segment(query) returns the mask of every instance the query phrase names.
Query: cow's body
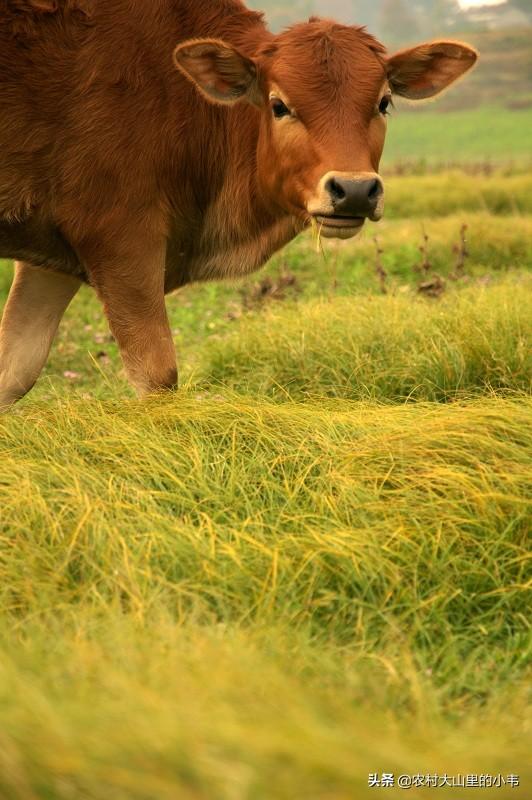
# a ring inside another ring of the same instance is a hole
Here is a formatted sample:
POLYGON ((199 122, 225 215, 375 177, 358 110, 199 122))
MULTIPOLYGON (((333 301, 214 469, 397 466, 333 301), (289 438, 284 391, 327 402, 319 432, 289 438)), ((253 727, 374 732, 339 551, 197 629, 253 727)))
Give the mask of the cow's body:
POLYGON ((378 218, 382 191, 377 172, 384 136, 384 119, 378 111, 388 70, 383 48, 364 31, 315 20, 274 38, 259 15, 233 0, 2 0, 0 36, 0 257, 18 260, 16 278, 0 332, 0 408, 25 393, 38 376, 62 313, 81 282, 91 282, 101 298, 133 382, 148 390, 175 384, 175 358, 164 305, 164 293, 190 282, 242 275, 255 270, 316 216, 330 235, 354 235, 366 217, 378 218), (342 129, 328 133, 323 119, 342 98, 342 129), (364 187, 364 210, 357 212, 356 197, 348 208, 341 196, 354 185, 364 187), (350 126, 345 109, 359 107, 360 119, 350 126), (326 104, 313 103, 310 91, 320 93, 322 80, 326 104), (284 105, 287 90, 301 116, 284 105), (268 102, 278 105, 271 118, 268 102), (336 204, 346 207, 335 215, 336 204))
POLYGON ((60 14, 17 15, 30 18, 15 39, 8 23, 0 32, 0 257, 18 259, 90 280, 85 267, 76 254, 78 240, 96 233, 104 226, 124 226, 123 212, 132 220, 150 220, 152 226, 167 233, 166 286, 168 291, 191 281, 245 274, 261 266, 303 226, 281 210, 266 209, 257 193, 255 164, 258 133, 258 111, 247 103, 228 110, 201 100, 193 86, 175 69, 171 54, 180 40, 215 35, 250 53, 271 37, 259 15, 230 0, 223 2, 120 0, 95 0, 85 4, 89 16, 74 10, 60 14))

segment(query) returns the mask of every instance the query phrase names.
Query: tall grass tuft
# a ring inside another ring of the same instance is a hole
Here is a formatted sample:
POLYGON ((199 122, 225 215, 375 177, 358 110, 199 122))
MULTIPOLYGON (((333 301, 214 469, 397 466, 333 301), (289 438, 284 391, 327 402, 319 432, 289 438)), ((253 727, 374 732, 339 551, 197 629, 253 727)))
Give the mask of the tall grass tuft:
POLYGON ((302 303, 296 306, 273 307, 258 318, 244 321, 234 332, 209 344, 204 371, 209 381, 217 381, 236 390, 284 399, 320 396, 389 402, 405 400, 447 401, 461 394, 481 393, 492 390, 527 391, 530 386, 531 362, 532 306, 527 284, 510 282, 486 288, 475 286, 465 291, 451 293, 442 301, 434 302, 402 296, 388 297, 363 296, 302 303))

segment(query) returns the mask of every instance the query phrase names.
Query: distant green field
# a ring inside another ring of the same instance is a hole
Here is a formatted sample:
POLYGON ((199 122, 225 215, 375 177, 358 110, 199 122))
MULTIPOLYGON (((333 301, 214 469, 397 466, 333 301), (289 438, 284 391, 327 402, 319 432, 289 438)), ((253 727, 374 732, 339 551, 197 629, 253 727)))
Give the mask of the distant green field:
POLYGON ((398 107, 389 119, 387 141, 385 153, 385 165, 389 167, 399 162, 425 162, 439 165, 475 162, 530 163, 532 159, 532 109, 510 110, 500 107, 484 107, 439 113, 436 100, 433 109, 421 111, 413 111, 398 107))
MULTIPOLYGON (((467 797, 488 800, 532 797, 530 566, 531 492, 532 217, 530 176, 521 167, 517 174, 453 172, 387 177, 387 217, 351 242, 317 242, 307 232, 274 258, 267 269, 243 282, 189 286, 167 299, 178 354, 183 388, 171 395, 134 400, 99 304, 90 288, 83 288, 67 313, 45 374, 29 397, 0 420, 0 800, 368 800, 401 792, 368 788, 369 773, 520 776, 520 790, 467 788, 467 797)), ((411 789, 413 799, 461 798, 456 789, 411 789)), ((12 267, 0 262, 0 306, 7 295, 12 267)))

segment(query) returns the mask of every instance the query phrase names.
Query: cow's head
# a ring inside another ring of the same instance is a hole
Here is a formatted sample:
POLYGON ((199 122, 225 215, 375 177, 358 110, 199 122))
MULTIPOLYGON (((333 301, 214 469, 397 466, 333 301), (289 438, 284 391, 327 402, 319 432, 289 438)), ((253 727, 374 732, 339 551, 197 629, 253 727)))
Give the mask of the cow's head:
POLYGON ((297 25, 275 37, 250 58, 228 44, 216 39, 192 40, 179 45, 175 52, 175 63, 209 101, 230 106, 245 100, 259 109, 261 119, 257 158, 258 175, 261 189, 271 202, 308 222, 312 217, 318 222, 324 237, 349 238, 358 233, 366 219, 380 220, 384 206, 384 187, 378 172, 386 134, 386 118, 394 93, 413 100, 430 98, 440 93, 470 69, 477 60, 477 52, 466 44, 449 41, 430 42, 387 56, 385 48, 363 29, 313 18, 307 23, 297 25))

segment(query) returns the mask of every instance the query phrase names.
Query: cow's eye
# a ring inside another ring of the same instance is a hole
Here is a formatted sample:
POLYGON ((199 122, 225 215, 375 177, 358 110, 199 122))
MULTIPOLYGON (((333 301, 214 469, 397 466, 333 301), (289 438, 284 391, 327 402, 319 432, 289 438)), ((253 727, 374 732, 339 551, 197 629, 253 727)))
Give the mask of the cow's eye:
POLYGON ((290 111, 283 101, 277 98, 274 98, 271 103, 272 112, 275 118, 278 119, 291 115, 290 111))
POLYGON ((379 106, 379 113, 385 115, 389 114, 389 109, 392 103, 390 96, 384 96, 381 100, 379 106))

